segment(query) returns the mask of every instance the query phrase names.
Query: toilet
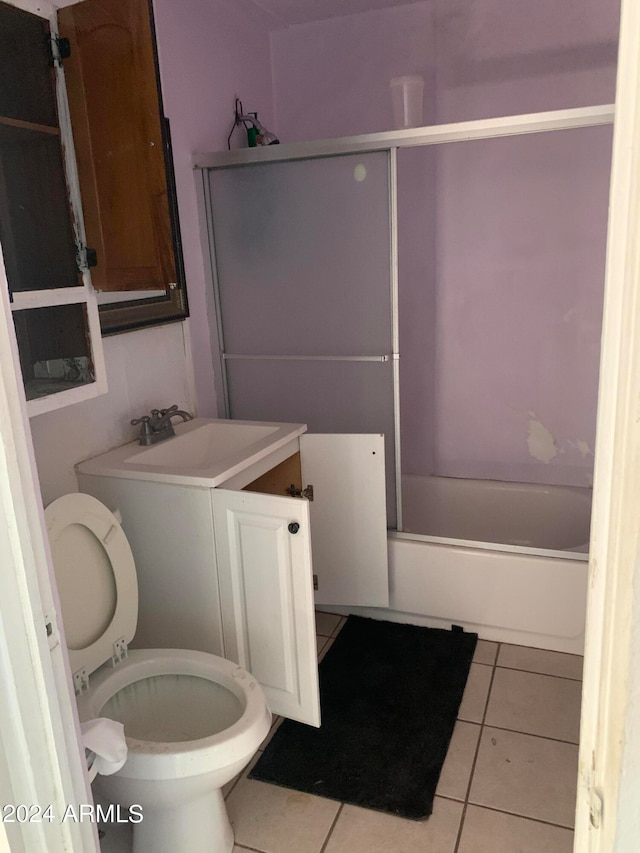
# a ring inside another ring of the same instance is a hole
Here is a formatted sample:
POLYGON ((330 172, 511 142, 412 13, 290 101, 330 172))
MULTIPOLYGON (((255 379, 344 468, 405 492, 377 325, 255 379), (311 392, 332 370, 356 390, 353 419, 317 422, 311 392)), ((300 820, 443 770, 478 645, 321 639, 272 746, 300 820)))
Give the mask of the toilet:
POLYGON ((261 687, 251 675, 236 664, 215 655, 197 651, 168 649, 128 650, 137 624, 138 593, 134 559, 118 517, 94 497, 80 493, 64 495, 46 507, 45 514, 81 723, 104 716, 123 723, 129 755, 123 767, 114 774, 96 777, 97 794, 106 802, 122 806, 122 814, 133 805, 141 807, 142 821, 133 823, 133 853, 231 853, 233 837, 221 790, 251 759, 270 729, 271 716, 261 687))

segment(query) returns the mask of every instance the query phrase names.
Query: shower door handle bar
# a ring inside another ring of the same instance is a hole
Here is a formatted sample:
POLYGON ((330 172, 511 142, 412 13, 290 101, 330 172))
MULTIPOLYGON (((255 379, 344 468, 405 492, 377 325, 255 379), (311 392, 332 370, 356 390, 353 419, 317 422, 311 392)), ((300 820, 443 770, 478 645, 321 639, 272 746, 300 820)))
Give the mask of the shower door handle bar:
POLYGON ((373 355, 369 356, 341 355, 275 355, 222 353, 223 360, 271 360, 304 361, 339 361, 362 362, 388 362, 399 358, 399 354, 395 353, 391 354, 373 355))

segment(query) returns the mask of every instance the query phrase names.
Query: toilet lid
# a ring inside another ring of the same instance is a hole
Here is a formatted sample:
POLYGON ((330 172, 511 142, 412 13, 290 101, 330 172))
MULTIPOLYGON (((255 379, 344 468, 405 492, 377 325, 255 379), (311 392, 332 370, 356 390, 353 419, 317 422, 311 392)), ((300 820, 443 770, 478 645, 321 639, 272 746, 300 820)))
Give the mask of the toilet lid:
POLYGON ((113 513, 97 499, 87 494, 74 493, 58 498, 45 509, 45 516, 62 612, 62 616, 72 671, 86 670, 87 676, 114 655, 114 644, 122 640, 128 645, 135 633, 138 611, 138 591, 134 559, 128 542, 120 524, 113 513))

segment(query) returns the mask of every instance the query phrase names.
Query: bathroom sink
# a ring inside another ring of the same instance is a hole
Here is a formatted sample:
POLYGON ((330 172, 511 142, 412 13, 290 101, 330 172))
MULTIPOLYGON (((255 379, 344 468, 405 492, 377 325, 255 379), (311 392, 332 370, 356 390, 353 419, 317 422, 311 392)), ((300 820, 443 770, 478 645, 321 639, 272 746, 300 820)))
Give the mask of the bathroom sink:
POLYGON ((278 431, 278 426, 255 424, 237 424, 233 422, 206 422, 189 431, 166 440, 154 446, 135 453, 126 459, 127 463, 172 469, 192 469, 205 470, 239 452, 248 449, 257 442, 278 431))
POLYGON ((196 418, 190 421, 174 425, 176 435, 150 447, 142 447, 136 441, 90 459, 76 466, 80 474, 93 474, 187 485, 217 486, 294 440, 306 430, 306 425, 196 418))

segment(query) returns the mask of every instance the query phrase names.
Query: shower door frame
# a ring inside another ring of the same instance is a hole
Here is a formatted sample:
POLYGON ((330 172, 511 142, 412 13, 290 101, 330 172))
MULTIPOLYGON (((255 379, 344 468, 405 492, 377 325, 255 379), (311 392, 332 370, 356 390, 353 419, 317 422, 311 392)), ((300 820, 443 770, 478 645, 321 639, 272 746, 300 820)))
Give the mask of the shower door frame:
MULTIPOLYGON (((384 152, 388 153, 390 250, 390 290, 392 334, 395 487, 397 522, 397 532, 402 533, 401 453, 399 368, 398 241, 398 210, 397 149, 416 147, 591 127, 614 124, 615 104, 595 106, 509 116, 323 140, 200 154, 193 156, 193 169, 201 175, 196 181, 205 260, 205 279, 208 293, 213 293, 213 316, 210 321, 214 375, 221 383, 223 399, 218 398, 218 412, 221 417, 230 417, 226 361, 233 358, 242 358, 242 354, 226 354, 224 347, 224 335, 221 318, 219 281, 215 251, 214 224, 212 220, 211 191, 208 175, 210 171, 248 165, 328 158, 361 153, 384 152)), ((276 359, 351 360, 344 356, 249 356, 258 359, 276 359)), ((350 357, 360 361, 387 360, 388 355, 350 357)))
MULTIPOLYGON (((210 329, 215 330, 214 375, 221 380, 222 399, 218 398, 218 415, 226 418, 230 417, 230 403, 227 370, 227 361, 237 360, 318 361, 392 362, 392 386, 394 433, 394 485, 396 520, 396 529, 402 530, 400 431, 399 364, 398 281, 397 210, 397 158, 396 149, 387 147, 372 150, 387 155, 387 198, 389 217, 389 303, 391 334, 391 352, 372 355, 271 355, 227 353, 225 348, 221 306, 220 283, 215 248, 215 232, 212 214, 211 189, 208 172, 217 169, 229 168, 229 164, 211 165, 202 169, 201 210, 205 213, 206 231, 206 243, 209 249, 206 269, 208 284, 213 292, 215 325, 210 324, 210 329)), ((355 153, 371 153, 368 151, 337 151, 330 154, 282 157, 236 162, 236 166, 261 163, 305 160, 330 159, 355 153)), ((292 146, 276 146, 285 150, 292 146)))

